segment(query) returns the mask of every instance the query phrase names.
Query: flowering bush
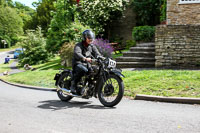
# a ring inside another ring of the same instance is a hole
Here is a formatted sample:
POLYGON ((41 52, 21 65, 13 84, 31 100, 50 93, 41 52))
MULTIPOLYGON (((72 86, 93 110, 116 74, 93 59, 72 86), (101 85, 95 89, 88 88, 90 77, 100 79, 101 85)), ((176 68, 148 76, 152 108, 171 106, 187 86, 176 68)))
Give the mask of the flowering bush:
POLYGON ((80 8, 79 12, 80 14, 78 16, 80 21, 84 23, 85 25, 89 25, 96 33, 103 32, 104 30, 104 26, 106 26, 107 22, 111 21, 118 18, 122 15, 123 15, 123 11, 124 11, 127 4, 128 4, 128 0, 81 0, 80 3, 80 8))
POLYGON ((101 38, 98 38, 94 40, 93 43, 97 48, 101 54, 105 57, 111 57, 111 55, 113 51, 113 49, 111 45, 110 45, 108 40, 105 40, 101 38))

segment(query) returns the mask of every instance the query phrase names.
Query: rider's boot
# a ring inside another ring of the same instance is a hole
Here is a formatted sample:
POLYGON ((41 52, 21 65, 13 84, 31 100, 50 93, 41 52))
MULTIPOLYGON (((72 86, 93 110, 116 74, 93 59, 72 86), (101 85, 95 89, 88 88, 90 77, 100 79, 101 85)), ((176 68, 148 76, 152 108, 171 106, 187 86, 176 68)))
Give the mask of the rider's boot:
POLYGON ((73 82, 72 80, 70 89, 72 94, 76 94, 76 84, 74 80, 73 82))

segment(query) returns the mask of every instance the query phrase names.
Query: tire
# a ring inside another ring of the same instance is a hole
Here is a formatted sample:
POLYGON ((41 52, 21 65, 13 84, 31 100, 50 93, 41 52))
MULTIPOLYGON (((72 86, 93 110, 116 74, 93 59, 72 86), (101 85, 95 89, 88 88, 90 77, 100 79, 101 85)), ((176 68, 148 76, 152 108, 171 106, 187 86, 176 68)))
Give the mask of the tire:
MULTIPOLYGON (((64 88, 62 87, 69 88, 71 84, 71 82, 69 78, 71 78, 68 73, 63 74, 60 78, 59 78, 57 86, 59 88, 64 88)), ((61 101, 67 102, 73 98, 74 97, 64 94, 62 90, 58 89, 57 94, 61 101)))
POLYGON ((109 77, 107 77, 106 81, 110 81, 110 80, 113 82, 109 83, 102 83, 101 89, 98 90, 98 97, 100 101, 104 106, 108 107, 112 107, 118 104, 121 100, 123 96, 124 92, 124 85, 122 80, 119 76, 112 74, 111 73, 109 77), (113 100, 112 101, 108 101, 104 98, 109 97, 113 98, 113 100), (118 85, 118 88, 116 88, 117 86, 115 85, 118 85), (115 98, 112 97, 117 97, 115 98))

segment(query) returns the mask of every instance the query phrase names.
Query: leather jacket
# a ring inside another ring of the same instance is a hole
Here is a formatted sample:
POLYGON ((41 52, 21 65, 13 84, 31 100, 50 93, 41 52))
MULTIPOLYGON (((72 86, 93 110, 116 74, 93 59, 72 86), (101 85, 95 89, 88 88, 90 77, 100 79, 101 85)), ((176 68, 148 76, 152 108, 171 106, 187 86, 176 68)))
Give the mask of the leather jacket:
POLYGON ((81 43, 77 43, 74 48, 74 52, 72 61, 72 65, 73 67, 78 64, 88 65, 87 64, 86 60, 85 62, 84 59, 85 58, 96 58, 97 56, 101 56, 101 55, 95 45, 91 44, 88 45, 88 47, 84 46, 83 42, 79 42, 81 43))

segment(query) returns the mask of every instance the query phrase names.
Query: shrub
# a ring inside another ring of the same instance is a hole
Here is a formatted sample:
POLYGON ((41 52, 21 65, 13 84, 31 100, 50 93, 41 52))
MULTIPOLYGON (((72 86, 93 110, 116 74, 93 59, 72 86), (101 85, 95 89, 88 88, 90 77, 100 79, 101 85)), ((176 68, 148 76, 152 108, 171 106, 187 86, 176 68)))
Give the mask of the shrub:
POLYGON ((133 40, 127 40, 126 43, 126 49, 130 49, 128 48, 133 47, 136 45, 136 42, 133 40))
POLYGON ((155 27, 153 26, 137 26, 139 27, 134 27, 133 30, 132 35, 135 41, 138 42, 149 42, 154 41, 155 33, 155 27))
POLYGON ((105 40, 101 38, 98 38, 94 40, 93 43, 97 48, 101 54, 105 57, 111 57, 111 55, 113 51, 113 49, 111 45, 110 45, 108 40, 105 40))
POLYGON ((60 51, 59 51, 62 63, 61 64, 68 67, 71 67, 72 65, 73 49, 74 51, 75 42, 71 41, 73 42, 65 42, 61 48, 60 51))
POLYGON ((64 34, 62 42, 70 42, 72 41, 76 43, 80 42, 82 39, 82 32, 86 30, 86 29, 90 29, 90 27, 86 26, 88 27, 83 26, 82 24, 78 22, 73 22, 75 23, 72 23, 69 27, 64 30, 64 34))
POLYGON ((21 53, 19 57, 20 61, 19 62, 22 67, 25 64, 33 65, 43 63, 47 61, 49 56, 49 55, 45 48, 46 42, 47 41, 43 38, 43 34, 41 33, 41 29, 39 26, 36 31, 27 31, 27 38, 23 40, 23 42, 22 46, 25 50, 22 55, 21 53))

